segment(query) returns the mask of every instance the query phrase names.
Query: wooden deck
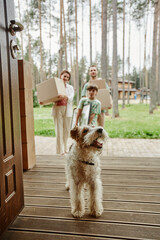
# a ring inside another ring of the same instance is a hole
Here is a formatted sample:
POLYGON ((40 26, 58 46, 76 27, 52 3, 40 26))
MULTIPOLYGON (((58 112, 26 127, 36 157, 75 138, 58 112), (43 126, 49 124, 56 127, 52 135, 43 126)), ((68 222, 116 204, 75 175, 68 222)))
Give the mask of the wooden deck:
POLYGON ((105 210, 103 214, 100 218, 95 218, 91 217, 87 214, 81 219, 74 219, 71 214, 70 209, 69 194, 65 189, 65 180, 64 167, 65 161, 62 157, 52 156, 37 156, 37 166, 32 170, 24 173, 25 208, 17 218, 3 237, 3 239, 14 240, 52 240, 89 240, 120 239, 160 239, 160 158, 111 158, 103 157, 101 158, 103 186, 104 192, 104 200, 103 205, 105 210))

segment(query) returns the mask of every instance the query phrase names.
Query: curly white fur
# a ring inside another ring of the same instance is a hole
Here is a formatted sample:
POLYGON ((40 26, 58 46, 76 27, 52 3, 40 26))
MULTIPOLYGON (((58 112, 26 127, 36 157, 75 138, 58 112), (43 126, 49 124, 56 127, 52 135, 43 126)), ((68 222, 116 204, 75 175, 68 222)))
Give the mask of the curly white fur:
POLYGON ((102 189, 101 172, 99 155, 102 149, 102 143, 99 142, 99 140, 104 141, 107 139, 108 135, 102 127, 94 127, 86 126, 84 127, 76 127, 71 130, 71 136, 75 141, 72 146, 67 156, 66 173, 66 177, 67 181, 66 184, 66 188, 69 189, 70 187, 70 193, 72 213, 74 217, 82 217, 85 212, 85 206, 84 187, 88 189, 89 195, 89 210, 91 215, 98 217, 102 214, 103 210, 102 201, 102 189))

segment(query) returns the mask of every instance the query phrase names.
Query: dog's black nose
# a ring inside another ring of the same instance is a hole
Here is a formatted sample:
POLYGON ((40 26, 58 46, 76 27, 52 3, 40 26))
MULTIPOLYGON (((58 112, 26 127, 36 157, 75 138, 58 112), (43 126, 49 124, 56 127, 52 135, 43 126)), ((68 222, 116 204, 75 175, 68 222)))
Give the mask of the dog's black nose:
POLYGON ((100 127, 97 131, 98 133, 102 133, 103 131, 102 127, 101 129, 100 127))

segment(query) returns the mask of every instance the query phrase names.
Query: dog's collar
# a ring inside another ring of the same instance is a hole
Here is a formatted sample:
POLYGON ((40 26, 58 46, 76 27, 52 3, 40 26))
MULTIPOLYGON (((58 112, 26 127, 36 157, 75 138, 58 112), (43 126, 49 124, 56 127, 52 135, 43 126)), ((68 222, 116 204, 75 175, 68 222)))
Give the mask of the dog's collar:
POLYGON ((85 164, 92 165, 96 165, 92 162, 89 162, 81 160, 77 160, 85 164))

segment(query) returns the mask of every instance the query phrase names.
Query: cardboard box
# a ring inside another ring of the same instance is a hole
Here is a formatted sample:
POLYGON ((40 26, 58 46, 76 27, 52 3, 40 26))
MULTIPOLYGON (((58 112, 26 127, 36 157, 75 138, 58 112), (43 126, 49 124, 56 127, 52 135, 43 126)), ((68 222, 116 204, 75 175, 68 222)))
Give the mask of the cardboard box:
POLYGON ((111 103, 112 105, 111 101, 111 97, 108 89, 99 89, 97 95, 97 97, 96 97, 101 103, 101 109, 103 110, 108 108, 111 107, 111 103))
POLYGON ((89 84, 94 84, 98 86, 98 89, 106 89, 106 81, 104 80, 91 80, 90 79, 89 84))
POLYGON ((36 86, 37 87, 37 91, 38 101, 40 102, 44 105, 60 100, 60 98, 58 98, 58 94, 59 95, 67 96, 65 86, 63 80, 58 78, 51 78, 53 79, 47 80, 41 83, 36 86))

